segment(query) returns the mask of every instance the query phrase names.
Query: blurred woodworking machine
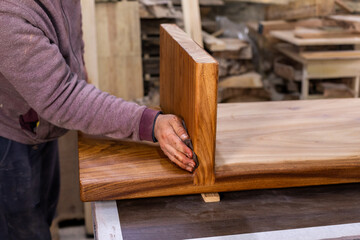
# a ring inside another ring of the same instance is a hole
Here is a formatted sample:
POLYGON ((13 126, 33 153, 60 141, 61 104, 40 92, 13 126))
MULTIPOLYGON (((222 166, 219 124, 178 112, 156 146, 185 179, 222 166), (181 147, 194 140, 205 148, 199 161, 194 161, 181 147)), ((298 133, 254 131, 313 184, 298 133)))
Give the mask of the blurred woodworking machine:
POLYGON ((93 201, 95 228, 98 239, 138 239, 180 239, 245 234, 224 239, 259 239, 315 239, 303 237, 316 231, 319 240, 360 234, 359 218, 360 214, 359 204, 360 160, 360 99, 305 100, 297 101, 217 104, 218 62, 175 25, 163 24, 160 33, 160 99, 162 112, 176 114, 184 119, 200 165, 192 175, 171 164, 157 144, 136 143, 127 141, 106 140, 79 134, 79 156, 80 192, 82 201, 93 201), (199 195, 188 194, 223 192, 221 202, 206 204, 199 200, 199 195), (118 200, 122 201, 98 202, 105 200, 118 200), (309 187, 316 185, 327 185, 322 187, 309 187), (279 190, 259 190, 283 188, 279 190), (289 189, 289 187, 306 187, 289 189), (328 184, 341 184, 332 186, 328 184))

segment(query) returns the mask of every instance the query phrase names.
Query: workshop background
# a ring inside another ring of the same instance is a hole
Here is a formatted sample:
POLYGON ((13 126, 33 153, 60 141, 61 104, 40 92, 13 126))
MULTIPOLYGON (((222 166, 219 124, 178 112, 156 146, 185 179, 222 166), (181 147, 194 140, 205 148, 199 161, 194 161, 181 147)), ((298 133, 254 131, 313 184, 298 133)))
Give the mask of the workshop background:
MULTIPOLYGON (((201 37, 196 40, 219 62, 219 80, 218 103, 293 100, 331 98, 355 98, 359 97, 360 35, 360 1, 354 0, 199 0, 202 32, 194 33, 201 37), (330 64, 331 59, 342 59, 347 66, 345 71, 330 64), (316 71, 317 66, 314 60, 320 60, 325 64, 329 61, 328 71, 316 71), (312 44, 320 38, 329 41, 337 41, 332 44, 312 44), (314 63, 312 74, 308 74, 307 69, 314 63), (322 54, 331 51, 331 55, 322 54)), ((130 1, 82 0, 85 49, 85 59, 90 83, 116 96, 148 106, 159 106, 159 26, 163 23, 173 23, 185 29, 184 16, 192 18, 195 14, 185 15, 180 0, 148 0, 130 1)), ((61 192, 57 216, 52 227, 53 239, 92 239, 92 222, 90 205, 82 203, 79 196, 79 180, 77 142, 77 132, 70 132, 60 140, 61 178, 61 192)), ((192 19, 192 24, 196 25, 196 19, 192 19)))

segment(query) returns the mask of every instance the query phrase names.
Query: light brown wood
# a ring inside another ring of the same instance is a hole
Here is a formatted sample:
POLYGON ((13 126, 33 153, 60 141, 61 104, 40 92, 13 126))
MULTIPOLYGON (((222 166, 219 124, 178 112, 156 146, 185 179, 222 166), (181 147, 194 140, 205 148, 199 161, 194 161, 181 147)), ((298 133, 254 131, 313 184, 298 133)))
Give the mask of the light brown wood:
POLYGON ((266 4, 270 4, 283 5, 288 4, 290 0, 225 0, 225 2, 244 2, 253 3, 266 4))
POLYGON ((82 16, 82 26, 84 46, 84 60, 88 78, 88 82, 94 85, 99 88, 98 64, 97 47, 96 29, 95 8, 95 0, 81 0, 82 16))
POLYGON ((99 85, 100 89, 116 96, 129 100, 143 97, 143 84, 142 73, 141 50, 140 28, 139 5, 137 1, 121 1, 119 2, 102 2, 96 3, 96 19, 98 51, 99 77, 99 85))
POLYGON ((255 72, 249 72, 241 75, 237 75, 226 77, 220 81, 218 87, 221 88, 262 88, 263 86, 262 79, 261 75, 255 72))
POLYGON ((349 13, 353 13, 354 11, 355 10, 350 7, 345 3, 341 0, 335 0, 336 5, 337 5, 341 8, 349 13))
POLYGON ((181 0, 182 4, 183 18, 184 22, 185 30, 191 37, 199 46, 203 47, 202 31, 201 24, 201 20, 199 4, 199 0, 181 0))
POLYGON ((194 175, 194 184, 199 185, 209 185, 213 184, 215 180, 214 169, 214 163, 216 124, 217 93, 218 63, 204 50, 200 47, 185 33, 175 25, 162 24, 160 34, 160 103, 162 110, 166 113, 172 113, 182 117, 185 121, 196 153, 200 164, 194 175))
POLYGON ((201 195, 204 201, 204 202, 209 203, 220 202, 220 197, 219 193, 202 193, 201 195))
POLYGON ((335 100, 323 100, 222 104, 218 106, 218 114, 215 167, 216 179, 214 185, 198 186, 193 185, 193 176, 173 165, 161 151, 157 145, 149 145, 129 142, 91 138, 82 136, 79 142, 81 196, 84 201, 104 200, 190 194, 212 192, 234 191, 248 189, 276 188, 285 187, 330 184, 352 182, 360 182, 360 126, 359 122, 360 114, 360 99, 337 99, 335 100))
POLYGON ((205 47, 209 50, 213 52, 216 51, 222 51, 226 50, 226 43, 220 39, 211 35, 204 31, 202 31, 202 35, 204 43, 205 43, 205 47))
POLYGON ((331 39, 327 38, 307 39, 303 39, 295 37, 294 31, 273 31, 269 34, 276 38, 283 41, 293 44, 297 46, 306 46, 327 45, 351 45, 360 44, 360 37, 335 38, 331 38, 331 39))
POLYGON ((327 16, 332 14, 335 6, 334 0, 298 0, 294 1, 290 1, 289 4, 282 6, 268 6, 267 16, 269 20, 285 20, 300 19, 314 17, 320 17, 327 16))
POLYGON ((310 39, 329 38, 327 39, 336 38, 350 38, 355 37, 359 38, 360 37, 360 33, 352 30, 342 30, 344 29, 331 31, 327 30, 316 29, 308 28, 296 28, 294 32, 295 37, 300 38, 306 39, 310 39))

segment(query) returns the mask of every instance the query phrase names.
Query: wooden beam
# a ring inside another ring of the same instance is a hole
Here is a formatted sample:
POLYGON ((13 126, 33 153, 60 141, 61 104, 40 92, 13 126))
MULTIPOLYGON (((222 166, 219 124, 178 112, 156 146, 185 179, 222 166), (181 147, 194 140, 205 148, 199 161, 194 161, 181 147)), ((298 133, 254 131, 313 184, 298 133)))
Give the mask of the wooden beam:
POLYGON ((182 0, 183 19, 186 33, 200 46, 203 47, 203 43, 201 25, 201 18, 200 14, 199 1, 197 0, 182 0))
POLYGON ((194 150, 197 155, 200 164, 194 175, 194 184, 199 185, 211 185, 215 182, 214 167, 216 120, 218 67, 218 63, 204 50, 195 43, 191 38, 175 25, 167 24, 162 24, 160 34, 160 103, 162 110, 166 113, 172 113, 178 115, 184 119, 194 146, 194 150))

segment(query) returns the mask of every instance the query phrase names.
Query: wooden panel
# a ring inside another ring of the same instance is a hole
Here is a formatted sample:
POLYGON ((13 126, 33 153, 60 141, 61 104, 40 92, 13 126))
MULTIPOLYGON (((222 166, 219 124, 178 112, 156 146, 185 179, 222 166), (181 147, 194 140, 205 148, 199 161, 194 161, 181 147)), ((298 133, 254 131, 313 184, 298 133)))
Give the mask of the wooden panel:
POLYGON ((189 194, 209 192, 220 192, 250 189, 274 188, 354 182, 360 182, 360 116, 359 99, 339 99, 335 100, 324 100, 223 104, 218 106, 218 114, 215 167, 216 182, 212 185, 204 186, 193 186, 193 176, 173 165, 162 153, 157 145, 148 145, 110 140, 96 139, 81 137, 79 143, 81 198, 85 201, 120 199, 189 194))
POLYGON ((143 84, 142 73, 141 50, 140 27, 139 6, 137 1, 122 1, 120 2, 110 2, 96 3, 96 19, 98 50, 99 76, 99 85, 100 89, 116 96, 129 100, 143 97, 143 84))
POLYGON ((351 77, 355 77, 360 75, 360 59, 356 59, 352 60, 321 60, 309 61, 307 66, 308 78, 332 78, 351 77))
POLYGON ((82 16, 82 26, 84 46, 84 57, 85 65, 88 77, 88 82, 94 85, 99 88, 98 64, 97 47, 96 29, 95 8, 95 4, 94 0, 81 0, 82 16))
POLYGON ((331 15, 333 12, 335 4, 334 5, 334 0, 297 0, 293 1, 290 1, 288 5, 280 6, 268 6, 267 16, 269 20, 278 20, 278 19, 282 20, 286 19, 287 20, 307 18, 314 17, 319 17, 331 15))
MULTIPOLYGON (((300 228, 355 223, 360 222, 360 184, 347 184, 342 185, 286 189, 233 192, 221 194, 221 203, 204 204, 199 195, 168 197, 117 201, 118 210, 114 211, 119 214, 124 239, 129 240, 145 239, 149 240, 168 239, 188 239, 229 235, 300 228)), ((296 235, 300 238, 285 235, 282 239, 321 239, 314 235, 310 236, 296 235)), ((254 234, 254 236, 245 238, 236 237, 230 238, 225 237, 222 239, 280 239, 278 238, 262 238, 254 234)), ((343 236, 346 236, 346 232, 342 231, 343 236)), ((354 240, 359 238, 348 238, 354 240)))
POLYGON ((360 44, 360 37, 335 38, 331 38, 331 39, 327 38, 305 39, 298 38, 294 36, 294 31, 272 31, 270 34, 274 37, 283 41, 299 46, 306 46, 327 45, 351 45, 360 44))
POLYGON ((199 185, 208 185, 213 184, 215 180, 214 171, 214 161, 216 130, 217 95, 218 63, 204 50, 200 47, 185 33, 175 25, 165 24, 161 26, 160 37, 160 101, 161 109, 166 113, 172 113, 182 117, 185 121, 194 147, 194 151, 197 155, 200 164, 194 175, 194 184, 199 185))

